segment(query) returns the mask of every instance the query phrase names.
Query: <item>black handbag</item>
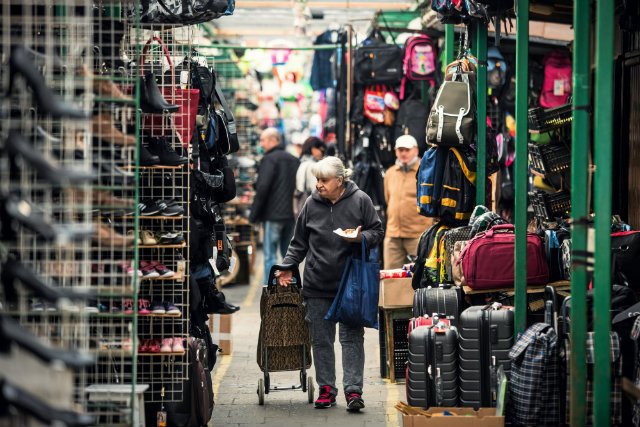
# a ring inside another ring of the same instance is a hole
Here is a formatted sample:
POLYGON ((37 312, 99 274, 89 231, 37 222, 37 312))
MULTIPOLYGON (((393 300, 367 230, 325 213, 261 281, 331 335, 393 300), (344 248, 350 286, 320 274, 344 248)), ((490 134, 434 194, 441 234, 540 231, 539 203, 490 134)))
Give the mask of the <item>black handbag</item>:
POLYGON ((375 32, 368 38, 369 44, 364 44, 358 47, 355 52, 354 67, 355 82, 362 85, 381 84, 399 84, 403 76, 403 49, 395 44, 388 44, 384 42, 381 34, 375 32))
POLYGON ((229 154, 237 152, 240 148, 237 133, 235 119, 231 111, 219 85, 216 79, 215 86, 215 96, 222 108, 222 110, 215 110, 216 130, 216 144, 220 147, 222 154, 229 154))
MULTIPOLYGON (((141 0, 138 4, 141 23, 164 24, 192 25, 202 23, 228 15, 232 15, 235 7, 235 0, 141 0)), ((128 18, 135 18, 136 14, 135 5, 131 5, 127 11, 128 18)))

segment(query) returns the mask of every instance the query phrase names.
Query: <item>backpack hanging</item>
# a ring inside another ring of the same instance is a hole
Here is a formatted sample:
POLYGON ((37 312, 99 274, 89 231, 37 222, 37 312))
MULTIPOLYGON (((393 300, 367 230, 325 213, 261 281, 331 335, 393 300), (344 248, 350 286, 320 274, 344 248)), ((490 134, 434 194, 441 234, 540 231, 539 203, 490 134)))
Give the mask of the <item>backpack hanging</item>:
POLYGON ((386 87, 382 85, 376 85, 374 86, 367 86, 364 95, 364 116, 376 124, 382 124, 384 121, 384 115, 385 107, 384 98, 386 90, 386 87))
POLYGON ((544 77, 540 99, 540 106, 547 108, 551 108, 566 104, 572 92, 572 65, 570 56, 566 52, 559 50, 555 50, 547 55, 543 61, 544 73, 544 77))
POLYGON ((449 148, 443 172, 441 196, 439 203, 439 215, 443 220, 454 222, 468 220, 475 206, 476 164, 476 154, 474 150, 469 147, 449 148))
POLYGON ((375 30, 365 41, 362 45, 356 48, 354 60, 354 73, 355 83, 360 85, 383 84, 396 84, 401 81, 403 71, 402 67, 403 55, 403 49, 394 44, 386 44, 381 34, 375 30))
POLYGON ((419 169, 417 173, 417 199, 418 213, 423 216, 428 217, 439 217, 438 203, 440 199, 440 194, 442 187, 442 179, 444 171, 444 167, 448 150, 444 148, 433 147, 428 149, 422 157, 419 169))
POLYGON ((428 36, 424 35, 412 36, 405 42, 404 51, 403 70, 404 76, 402 79, 400 93, 400 99, 404 99, 405 95, 405 89, 407 80, 416 81, 429 81, 431 86, 435 86, 436 82, 438 66, 438 59, 437 44, 428 36))
POLYGON ((446 81, 441 85, 431 110, 426 129, 428 143, 444 146, 468 145, 474 143, 476 138, 476 103, 475 88, 470 82, 469 75, 455 72, 451 81, 446 81))
POLYGON ((401 103, 400 108, 397 114, 395 123, 394 140, 396 140, 403 135, 411 135, 417 140, 420 156, 427 150, 426 137, 426 132, 425 123, 427 122, 429 111, 425 105, 420 100, 407 99, 401 103))

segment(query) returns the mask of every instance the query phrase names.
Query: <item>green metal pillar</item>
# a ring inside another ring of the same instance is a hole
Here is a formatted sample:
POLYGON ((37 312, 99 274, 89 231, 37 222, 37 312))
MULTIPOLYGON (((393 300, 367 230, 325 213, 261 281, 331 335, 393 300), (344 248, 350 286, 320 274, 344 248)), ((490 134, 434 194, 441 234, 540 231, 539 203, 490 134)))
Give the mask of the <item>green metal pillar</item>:
POLYGON ((595 162, 596 166, 594 195, 595 205, 595 255, 594 278, 594 340, 595 354, 594 377, 594 402, 598 402, 594 407, 594 416, 593 425, 605 427, 610 425, 610 388, 611 384, 610 339, 611 322, 610 317, 611 282, 611 248, 612 160, 613 102, 614 30, 615 26, 614 15, 615 2, 608 0, 598 0, 596 5, 595 94, 594 136, 595 140, 595 162))
POLYGON ((453 62, 454 58, 455 32, 453 24, 445 24, 445 54, 444 58, 445 66, 453 62))
POLYGON ((486 124, 487 106, 487 26, 479 22, 475 27, 476 43, 476 53, 478 61, 477 86, 477 165, 476 188, 476 205, 486 205, 486 160, 487 128, 486 124))
POLYGON ((572 225, 571 233, 572 241, 572 260, 574 260, 571 277, 571 324, 570 391, 570 427, 580 427, 586 425, 586 363, 585 346, 587 329, 586 324, 587 308, 586 304, 587 276, 586 262, 587 240, 588 195, 589 191, 588 180, 590 128, 589 106, 590 100, 590 0, 575 0, 573 21, 574 31, 573 60, 573 86, 572 157, 571 173, 572 193, 571 211, 572 225))
POLYGON ((526 253, 528 166, 528 153, 527 149, 528 139, 528 83, 529 29, 529 0, 517 0, 516 5, 516 148, 515 171, 515 209, 514 213, 516 234, 515 249, 515 324, 514 332, 516 335, 524 331, 526 327, 527 304, 526 297, 527 264, 526 253))

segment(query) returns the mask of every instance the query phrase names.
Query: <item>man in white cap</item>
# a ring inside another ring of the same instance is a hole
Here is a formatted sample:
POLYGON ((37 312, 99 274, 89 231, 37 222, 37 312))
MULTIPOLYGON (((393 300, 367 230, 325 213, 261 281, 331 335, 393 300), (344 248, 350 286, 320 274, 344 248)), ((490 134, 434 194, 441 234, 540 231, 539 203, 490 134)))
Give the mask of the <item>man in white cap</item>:
POLYGON ((420 164, 418 144, 415 138, 410 135, 402 135, 395 142, 396 164, 387 170, 384 179, 384 191, 387 204, 387 222, 384 243, 384 269, 391 269, 400 268, 409 261, 407 256, 415 256, 417 252, 418 241, 422 233, 432 224, 432 220, 419 215, 416 208, 416 175, 420 164))

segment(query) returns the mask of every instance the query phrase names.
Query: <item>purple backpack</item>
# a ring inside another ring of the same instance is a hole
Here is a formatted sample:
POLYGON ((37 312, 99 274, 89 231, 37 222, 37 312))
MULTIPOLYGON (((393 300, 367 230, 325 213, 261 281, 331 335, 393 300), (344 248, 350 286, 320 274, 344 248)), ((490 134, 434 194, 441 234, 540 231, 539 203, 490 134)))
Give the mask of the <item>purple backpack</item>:
POLYGON ((436 45, 430 37, 425 35, 417 35, 409 38, 405 44, 403 66, 404 76, 401 83, 400 99, 404 99, 406 82, 407 80, 418 81, 430 81, 432 85, 435 85, 437 69, 437 58, 438 54, 436 45))

